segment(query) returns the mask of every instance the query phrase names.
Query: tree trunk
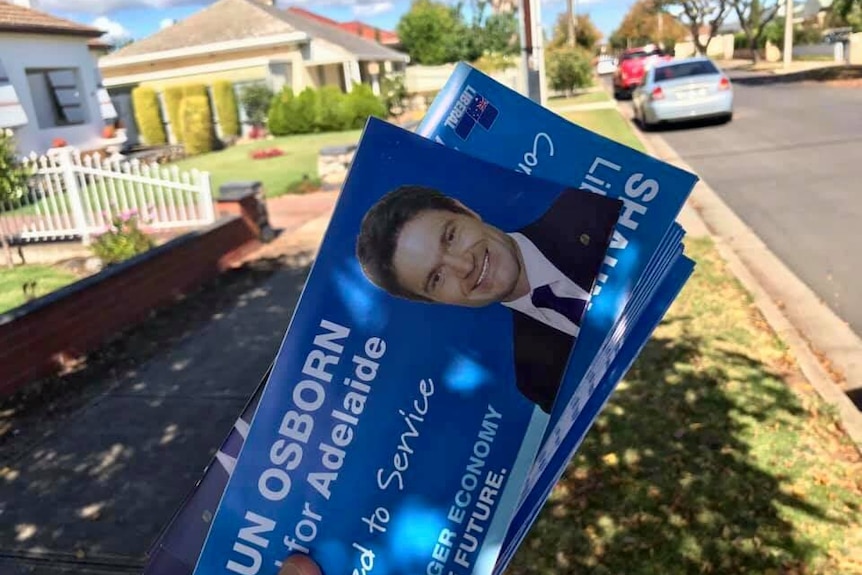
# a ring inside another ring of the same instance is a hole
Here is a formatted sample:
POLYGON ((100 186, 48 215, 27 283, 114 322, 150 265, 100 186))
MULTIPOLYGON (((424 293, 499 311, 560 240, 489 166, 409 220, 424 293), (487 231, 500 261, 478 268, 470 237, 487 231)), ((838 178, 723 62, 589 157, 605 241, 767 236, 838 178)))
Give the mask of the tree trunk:
POLYGON ((758 42, 758 38, 749 35, 748 38, 749 49, 751 50, 751 55, 752 63, 756 65, 759 61, 759 52, 757 46, 758 42))

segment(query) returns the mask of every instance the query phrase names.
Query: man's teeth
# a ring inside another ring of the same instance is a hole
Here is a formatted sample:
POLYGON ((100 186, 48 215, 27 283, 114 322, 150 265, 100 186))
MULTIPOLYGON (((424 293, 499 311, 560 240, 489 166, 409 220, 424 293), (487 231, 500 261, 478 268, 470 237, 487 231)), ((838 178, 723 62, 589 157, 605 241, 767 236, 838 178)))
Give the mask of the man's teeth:
POLYGON ((480 285, 485 278, 488 270, 489 256, 486 251, 483 261, 483 266, 479 277, 475 285, 474 284, 474 289, 480 285))

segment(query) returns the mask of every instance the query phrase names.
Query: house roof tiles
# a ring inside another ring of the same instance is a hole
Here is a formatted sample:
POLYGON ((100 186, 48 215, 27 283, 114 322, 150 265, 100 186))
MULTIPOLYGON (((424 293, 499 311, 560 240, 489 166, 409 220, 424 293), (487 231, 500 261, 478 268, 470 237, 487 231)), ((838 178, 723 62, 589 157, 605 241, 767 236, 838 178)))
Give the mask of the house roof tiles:
POLYGON ((239 41, 295 33, 304 33, 313 38, 319 38, 340 46, 359 59, 392 60, 406 60, 406 55, 304 16, 287 12, 264 4, 258 0, 219 0, 213 4, 146 38, 136 41, 104 58, 106 62, 116 59, 232 41, 239 41))
POLYGON ((27 33, 41 33, 96 38, 102 36, 104 32, 94 27, 84 25, 39 11, 3 1, 0 1, 0 32, 27 33))

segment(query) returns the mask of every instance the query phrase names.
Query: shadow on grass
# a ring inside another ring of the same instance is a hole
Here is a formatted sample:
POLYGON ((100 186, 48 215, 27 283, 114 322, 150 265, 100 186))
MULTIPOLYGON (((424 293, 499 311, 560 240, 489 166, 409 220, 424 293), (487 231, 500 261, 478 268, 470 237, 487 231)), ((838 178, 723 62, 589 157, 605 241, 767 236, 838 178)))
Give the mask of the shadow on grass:
POLYGON ((507 573, 512 574, 690 574, 809 573, 804 565, 816 554, 815 545, 797 532, 781 515, 781 508, 828 521, 825 511, 781 488, 782 468, 773 469, 750 450, 762 428, 778 426, 804 415, 792 391, 764 365, 740 353, 721 351, 721 340, 706 344, 686 327, 687 319, 678 317, 665 326, 678 330, 673 338, 654 336, 595 424, 507 573), (703 345, 712 345, 706 358, 703 345))

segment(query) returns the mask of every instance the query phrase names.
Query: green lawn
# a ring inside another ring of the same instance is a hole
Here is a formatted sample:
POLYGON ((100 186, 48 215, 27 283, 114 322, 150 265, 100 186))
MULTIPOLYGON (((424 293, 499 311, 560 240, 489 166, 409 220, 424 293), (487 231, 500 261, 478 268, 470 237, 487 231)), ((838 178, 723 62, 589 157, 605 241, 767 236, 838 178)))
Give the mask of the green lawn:
POLYGON ((603 102, 611 101, 610 95, 606 91, 602 90, 601 91, 589 92, 566 98, 567 97, 550 98, 548 101, 548 107, 552 108, 558 108, 575 105, 603 102))
POLYGON ((642 145, 635 135, 626 121, 614 108, 597 110, 563 113, 564 117, 575 123, 640 151, 645 151, 642 145))
MULTIPOLYGON (((696 272, 592 428, 514 560, 506 575, 862 575, 862 459, 839 425, 834 412, 801 376, 786 346, 771 331, 745 291, 728 270, 709 239, 687 240, 686 252, 697 262, 696 272)), ((631 144, 636 139, 614 109, 578 115, 577 122, 631 144)))
POLYGON ((181 169, 186 170, 194 168, 210 172, 212 180, 213 193, 218 195, 218 190, 221 185, 228 182, 249 181, 262 181, 268 198, 288 193, 291 187, 302 181, 304 175, 311 179, 317 179, 317 156, 320 149, 328 146, 349 144, 358 142, 360 131, 339 132, 285 137, 234 146, 220 151, 185 159, 176 163, 181 169), (254 149, 280 148, 285 154, 274 158, 254 160, 249 155, 254 149))
POLYGON ((75 274, 53 268, 49 266, 35 265, 21 265, 10 269, 5 267, 0 268, 0 313, 4 313, 27 302, 27 298, 22 287, 25 283, 35 282, 35 296, 40 297, 76 281, 79 279, 75 274))

